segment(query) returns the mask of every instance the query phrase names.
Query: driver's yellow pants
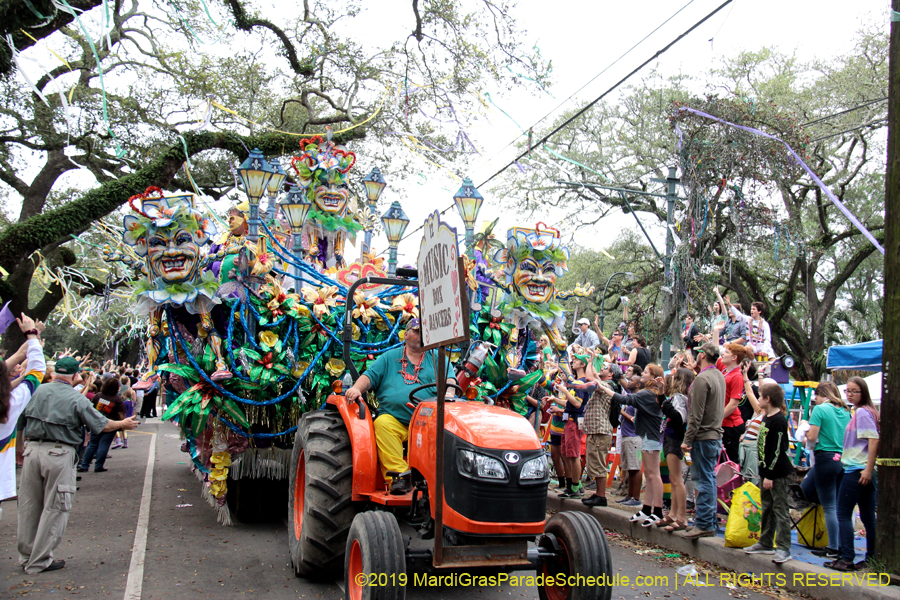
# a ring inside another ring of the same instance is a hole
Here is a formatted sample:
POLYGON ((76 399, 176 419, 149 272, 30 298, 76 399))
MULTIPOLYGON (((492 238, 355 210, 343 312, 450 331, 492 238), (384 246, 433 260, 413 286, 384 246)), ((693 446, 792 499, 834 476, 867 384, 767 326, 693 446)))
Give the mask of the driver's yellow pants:
POLYGON ((378 456, 381 467, 382 476, 390 483, 391 479, 385 474, 389 471, 403 473, 409 469, 408 463, 404 459, 402 443, 408 440, 409 430, 408 426, 403 424, 390 414, 383 413, 374 420, 374 426, 378 456))

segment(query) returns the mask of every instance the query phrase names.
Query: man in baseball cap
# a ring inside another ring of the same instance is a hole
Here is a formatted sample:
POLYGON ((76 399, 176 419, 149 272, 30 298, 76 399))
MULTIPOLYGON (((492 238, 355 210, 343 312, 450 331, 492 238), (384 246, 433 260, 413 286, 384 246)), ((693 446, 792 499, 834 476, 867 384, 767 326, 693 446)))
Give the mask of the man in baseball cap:
POLYGON ((106 432, 135 429, 137 422, 133 417, 118 421, 109 420, 101 414, 85 396, 74 389, 80 382, 81 365, 76 358, 67 356, 56 361, 54 380, 38 387, 23 413, 25 421, 24 435, 30 442, 26 451, 18 497, 18 521, 17 544, 19 555, 19 563, 28 576, 65 567, 65 560, 53 560, 53 552, 64 536, 76 488, 75 456, 77 447, 82 444, 82 427, 86 426, 93 436, 106 432))
POLYGON ((81 372, 82 368, 79 362, 76 358, 69 356, 58 359, 55 365, 55 372, 60 375, 75 375, 81 372))
MULTIPOLYGON (((600 345, 600 341, 596 333, 590 329, 590 321, 586 318, 582 318, 577 321, 577 325, 581 332, 578 335, 572 345, 569 346, 567 350, 570 356, 570 361, 573 354, 573 348, 579 346, 585 349, 592 349, 600 345)), ((578 351, 583 353, 583 350, 578 351)))

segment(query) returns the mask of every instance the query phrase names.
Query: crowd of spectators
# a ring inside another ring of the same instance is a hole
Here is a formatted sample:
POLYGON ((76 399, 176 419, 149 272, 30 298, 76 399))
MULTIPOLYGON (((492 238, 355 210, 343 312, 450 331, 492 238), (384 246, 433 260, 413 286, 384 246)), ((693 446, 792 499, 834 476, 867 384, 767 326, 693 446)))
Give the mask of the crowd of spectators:
MULTIPOLYGON (((650 347, 633 322, 615 328, 607 338, 596 318, 593 331, 587 318, 578 319, 576 341, 559 355, 542 337, 539 366, 547 376, 527 394, 536 426, 543 411, 549 424, 549 446, 561 498, 580 499, 586 506, 607 506, 608 453, 615 448, 623 475, 621 505, 639 507, 631 520, 645 527, 659 527, 691 539, 715 535, 718 527, 716 469, 723 462, 735 462, 743 479, 760 486, 763 510, 761 539, 746 552, 772 554, 775 563, 790 560, 789 476, 795 473, 790 451, 792 426, 783 388, 765 375, 762 366, 775 357, 765 303, 752 302, 749 313, 715 289, 717 302, 708 311, 712 316, 702 327, 691 313, 683 315, 682 346, 668 365, 668 374, 651 360, 650 347), (671 489, 669 511, 664 511, 661 458, 665 459, 671 489), (693 502, 688 501, 688 487, 695 489, 693 502), (693 526, 688 523, 690 509, 694 511, 693 526)), ((820 382, 808 424, 803 422, 796 435, 807 444, 813 466, 802 484, 806 499, 822 504, 830 545, 813 553, 833 559, 826 566, 843 571, 865 568, 874 551, 877 489, 874 468, 879 432, 879 416, 863 379, 855 378, 848 383, 844 401, 833 382, 820 382), (858 505, 868 547, 865 560, 855 563, 853 512, 858 505)))

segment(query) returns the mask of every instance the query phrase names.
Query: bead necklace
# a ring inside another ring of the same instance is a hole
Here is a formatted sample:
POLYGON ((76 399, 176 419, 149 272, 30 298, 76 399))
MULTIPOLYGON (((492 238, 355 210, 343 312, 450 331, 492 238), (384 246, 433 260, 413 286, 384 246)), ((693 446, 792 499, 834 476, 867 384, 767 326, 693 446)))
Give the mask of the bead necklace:
POLYGON ((412 385, 416 383, 421 383, 419 379, 419 373, 422 367, 424 361, 425 353, 423 353, 418 363, 414 365, 414 373, 412 374, 408 373, 407 368, 408 364, 405 349, 399 362, 400 364, 400 368, 399 372, 402 376, 406 385, 412 385))

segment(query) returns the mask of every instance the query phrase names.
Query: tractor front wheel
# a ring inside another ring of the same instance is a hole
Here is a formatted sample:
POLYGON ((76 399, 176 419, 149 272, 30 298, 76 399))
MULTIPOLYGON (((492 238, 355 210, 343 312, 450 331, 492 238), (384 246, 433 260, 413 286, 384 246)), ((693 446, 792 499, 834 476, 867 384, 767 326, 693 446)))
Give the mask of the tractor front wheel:
POLYGON ((611 582, 613 576, 610 550, 602 528, 596 519, 581 512, 563 512, 555 515, 546 523, 545 532, 555 537, 557 557, 543 565, 544 585, 538 588, 540 600, 611 600, 612 585, 568 585, 570 581, 569 576, 593 577, 595 581, 606 575, 606 581, 611 582))
POLYGON ((381 511, 369 511, 357 514, 352 523, 346 544, 344 581, 347 600, 404 600, 407 581, 406 571, 405 544, 396 519, 393 514, 381 511))
POLYGON ((288 532, 292 565, 297 575, 318 580, 334 579, 339 576, 344 563, 344 550, 348 532, 356 511, 352 498, 353 465, 350 436, 339 413, 325 409, 305 414, 300 421, 295 439, 289 483, 288 504, 288 532))

